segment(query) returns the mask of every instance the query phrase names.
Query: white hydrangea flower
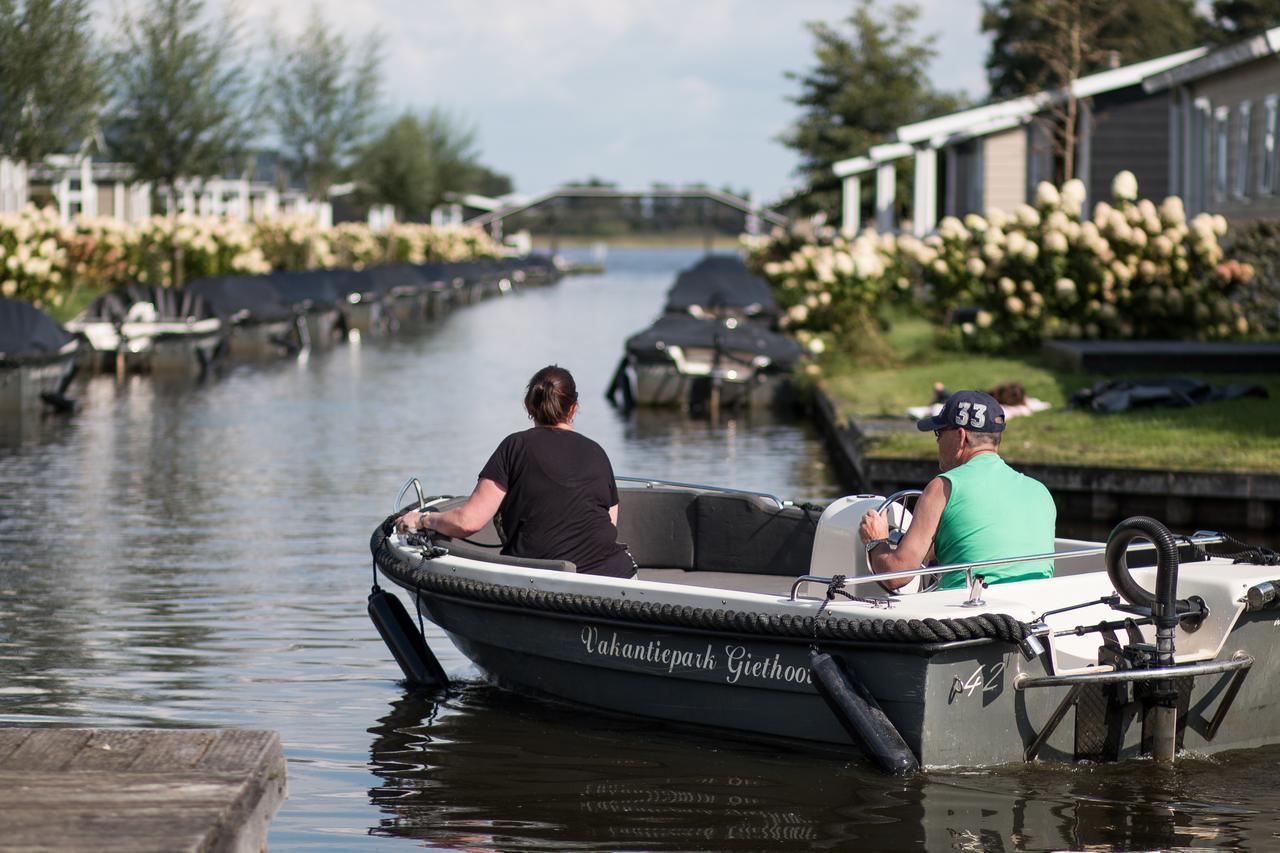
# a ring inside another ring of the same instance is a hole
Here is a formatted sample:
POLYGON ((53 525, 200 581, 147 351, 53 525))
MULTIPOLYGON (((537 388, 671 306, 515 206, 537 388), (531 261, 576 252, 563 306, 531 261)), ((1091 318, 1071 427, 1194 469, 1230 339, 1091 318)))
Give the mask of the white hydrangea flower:
POLYGON ((1056 187, 1051 182, 1043 181, 1037 185, 1035 192, 1035 206, 1041 208, 1055 208, 1059 206, 1061 200, 1060 195, 1056 187))
POLYGON ((979 328, 988 328, 994 323, 994 315, 985 310, 979 310, 976 315, 975 318, 976 323, 979 328))
POLYGON ((1066 235, 1059 231, 1049 231, 1044 236, 1043 241, 1046 249, 1057 254, 1064 254, 1068 251, 1069 245, 1066 235))
POLYGON ((1082 180, 1074 178, 1064 184, 1061 193, 1061 206, 1069 214, 1077 217, 1081 215, 1087 194, 1087 190, 1082 180))
POLYGON ((1131 171, 1125 170, 1120 172, 1114 177, 1111 188, 1113 198, 1122 201, 1134 201, 1138 195, 1138 181, 1131 171))

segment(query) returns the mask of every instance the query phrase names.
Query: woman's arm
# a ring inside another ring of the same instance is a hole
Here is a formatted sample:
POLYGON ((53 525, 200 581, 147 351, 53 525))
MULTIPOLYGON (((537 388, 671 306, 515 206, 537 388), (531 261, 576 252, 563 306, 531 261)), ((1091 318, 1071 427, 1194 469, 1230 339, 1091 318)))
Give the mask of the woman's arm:
POLYGON ((412 511, 402 516, 396 527, 399 531, 421 530, 433 530, 452 538, 465 538, 479 531, 493 518, 506 494, 505 490, 492 480, 482 477, 465 503, 461 506, 445 512, 422 512, 412 511))
POLYGON ((609 516, 616 530, 618 522, 618 511, 619 507, 618 504, 614 504, 608 509, 609 516))

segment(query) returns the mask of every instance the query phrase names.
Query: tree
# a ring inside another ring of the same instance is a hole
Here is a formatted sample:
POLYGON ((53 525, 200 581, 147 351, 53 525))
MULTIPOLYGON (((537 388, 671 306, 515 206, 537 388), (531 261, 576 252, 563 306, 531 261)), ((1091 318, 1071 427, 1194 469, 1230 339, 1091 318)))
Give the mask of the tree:
POLYGON ((1061 79, 1060 71, 1051 67, 1047 57, 1063 55, 1071 46, 1063 40, 1062 21, 1076 20, 1082 29, 1090 31, 1078 74, 1089 74, 1116 64, 1128 64, 1194 47, 1208 36, 1206 22, 1196 13, 1194 0, 1129 0, 1107 3, 1096 0, 984 0, 982 30, 992 38, 986 65, 992 99, 1006 98, 1054 87, 1061 79))
POLYGON ((921 13, 916 5, 898 2, 880 14, 869 0, 858 0, 844 29, 817 21, 806 24, 814 39, 815 67, 803 73, 787 72, 787 77, 800 83, 801 93, 789 99, 802 109, 802 115, 780 140, 799 154, 802 160, 797 170, 813 190, 807 207, 832 211, 838 209, 838 180, 830 169, 836 161, 866 153, 871 146, 886 141, 899 126, 955 110, 962 104, 961 96, 935 91, 928 79, 927 66, 936 54, 933 36, 919 37, 914 29, 921 13))
POLYGON ((1213 37, 1215 41, 1222 42, 1237 41, 1265 31, 1280 24, 1280 0, 1213 0, 1211 8, 1211 18, 1214 28, 1213 37))
POLYGON ((91 132, 104 96, 105 80, 101 54, 93 42, 88 0, 0 0, 0 153, 16 160, 34 160, 83 141, 91 132))
POLYGON ((482 185, 490 187, 503 177, 480 165, 475 147, 475 131, 441 109, 432 109, 424 114, 407 112, 389 124, 361 150, 353 167, 353 175, 368 202, 393 204, 399 217, 411 220, 425 220, 448 192, 476 192, 482 185))
POLYGON ((111 66, 115 101, 110 141, 117 155, 133 165, 138 179, 161 185, 167 194, 170 212, 174 210, 173 194, 180 179, 220 175, 242 158, 255 128, 254 115, 258 91, 248 71, 237 18, 231 12, 219 17, 207 16, 204 0, 149 0, 141 15, 126 14, 121 20, 111 66))
POLYGON ((296 174, 303 178, 312 197, 323 199, 354 151, 367 138, 369 121, 375 109, 380 86, 381 64, 376 32, 353 46, 340 34, 332 32, 318 6, 313 6, 308 24, 295 39, 276 34, 272 40, 273 69, 268 80, 269 114, 280 139, 285 159, 296 174))

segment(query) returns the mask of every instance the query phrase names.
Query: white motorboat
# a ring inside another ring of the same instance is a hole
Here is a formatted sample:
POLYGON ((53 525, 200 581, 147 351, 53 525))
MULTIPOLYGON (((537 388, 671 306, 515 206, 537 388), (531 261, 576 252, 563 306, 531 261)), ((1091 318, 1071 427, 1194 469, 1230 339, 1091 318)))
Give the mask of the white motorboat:
MULTIPOLYGON (((1280 681, 1272 654, 1280 598, 1274 554, 1260 548, 1229 558, 1204 553, 1228 540, 1211 532, 1178 538, 1153 519, 1137 518, 1120 523, 1105 544, 1059 539, 1055 553, 899 573, 913 577, 965 571, 965 589, 887 594, 870 573, 856 527, 866 510, 885 508, 900 531, 911 519, 895 497, 849 496, 822 508, 741 491, 647 481, 620 483, 619 540, 627 542, 640 570, 632 581, 577 573, 570 563, 503 556, 492 527, 468 542, 394 534, 394 514, 372 534, 375 586, 369 610, 411 683, 439 684, 445 676, 409 617, 377 585, 378 573, 407 591, 421 615, 441 628, 461 651, 499 684, 597 708, 736 732, 861 748, 894 773, 921 767, 993 765, 1028 760, 1113 760, 1149 754, 1168 761, 1180 750, 1203 754, 1280 742, 1280 681), (983 587, 984 567, 1051 557, 1057 565, 1055 577, 983 587)), ((437 497, 422 506, 445 509, 461 500, 437 497)))

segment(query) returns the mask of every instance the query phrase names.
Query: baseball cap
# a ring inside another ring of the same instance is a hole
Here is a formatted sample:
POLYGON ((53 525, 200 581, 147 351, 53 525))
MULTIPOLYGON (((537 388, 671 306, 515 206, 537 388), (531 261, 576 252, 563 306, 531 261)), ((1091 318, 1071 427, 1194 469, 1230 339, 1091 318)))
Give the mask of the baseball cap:
POLYGON ((917 428, 922 431, 962 427, 972 431, 998 433, 1005 429, 1005 413, 1000 404, 989 394, 976 390, 963 390, 956 392, 949 397, 938 414, 918 421, 917 428))

